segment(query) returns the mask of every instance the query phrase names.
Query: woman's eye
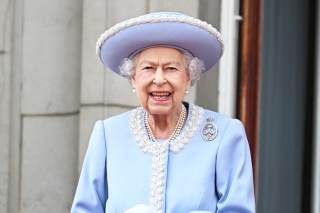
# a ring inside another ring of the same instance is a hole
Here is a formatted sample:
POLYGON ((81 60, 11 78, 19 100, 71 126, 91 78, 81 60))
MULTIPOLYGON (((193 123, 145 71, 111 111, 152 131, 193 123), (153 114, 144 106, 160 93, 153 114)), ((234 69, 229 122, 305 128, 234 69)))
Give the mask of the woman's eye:
POLYGON ((166 70, 171 71, 176 71, 178 69, 174 67, 167 67, 166 70))
POLYGON ((142 70, 153 70, 153 67, 149 66, 146 66, 145 68, 144 66, 142 70))

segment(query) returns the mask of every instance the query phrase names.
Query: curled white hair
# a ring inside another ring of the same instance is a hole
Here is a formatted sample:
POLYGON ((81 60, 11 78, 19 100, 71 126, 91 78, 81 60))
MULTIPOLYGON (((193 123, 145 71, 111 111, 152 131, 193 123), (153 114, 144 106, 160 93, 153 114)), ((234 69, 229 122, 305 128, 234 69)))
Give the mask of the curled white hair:
POLYGON ((200 79, 200 76, 203 71, 204 73, 205 68, 204 66, 204 62, 196 57, 193 56, 188 53, 183 52, 185 56, 185 66, 186 66, 189 77, 191 80, 191 86, 195 84, 196 81, 200 79))
POLYGON ((128 58, 124 58, 122 61, 120 66, 119 67, 120 71, 120 75, 129 79, 131 78, 131 77, 134 73, 135 65, 134 65, 135 63, 134 62, 135 60, 128 58))
MULTIPOLYGON (((195 82, 200 79, 200 77, 201 73, 205 70, 204 63, 203 61, 193 56, 187 52, 181 51, 184 55, 185 59, 185 66, 187 70, 188 76, 190 77, 191 81, 191 87, 195 82)), ((123 60, 119 67, 121 75, 129 79, 133 76, 137 60, 137 56, 140 54, 136 54, 132 59, 128 58, 123 59, 123 60)))

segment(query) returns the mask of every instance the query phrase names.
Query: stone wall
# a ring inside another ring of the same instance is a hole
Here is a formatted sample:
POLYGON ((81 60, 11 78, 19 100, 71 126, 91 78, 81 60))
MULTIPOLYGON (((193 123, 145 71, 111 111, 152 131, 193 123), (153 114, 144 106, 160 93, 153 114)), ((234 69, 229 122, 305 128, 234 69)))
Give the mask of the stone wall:
POLYGON ((9 188, 8 184, 9 180, 9 160, 10 156, 9 152, 10 148, 10 103, 11 89, 10 85, 11 66, 11 56, 12 44, 10 39, 12 35, 12 2, 8 0, 3 0, 0 4, 0 70, 0 148, 0 212, 6 212, 8 205, 8 196, 9 188))

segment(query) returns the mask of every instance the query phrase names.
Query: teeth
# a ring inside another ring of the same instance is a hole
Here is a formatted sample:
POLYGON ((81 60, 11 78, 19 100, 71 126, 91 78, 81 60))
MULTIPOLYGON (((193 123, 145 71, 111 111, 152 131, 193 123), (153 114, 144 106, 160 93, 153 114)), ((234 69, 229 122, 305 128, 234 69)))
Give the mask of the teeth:
POLYGON ((167 92, 156 93, 158 92, 153 92, 152 95, 155 96, 168 96, 171 94, 167 92))

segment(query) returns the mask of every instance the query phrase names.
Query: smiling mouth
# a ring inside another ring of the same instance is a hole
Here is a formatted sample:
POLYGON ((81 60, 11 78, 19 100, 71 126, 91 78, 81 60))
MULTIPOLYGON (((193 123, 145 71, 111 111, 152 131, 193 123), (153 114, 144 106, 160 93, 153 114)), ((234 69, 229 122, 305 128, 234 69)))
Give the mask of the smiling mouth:
POLYGON ((153 98, 158 99, 168 99, 166 98, 170 97, 171 93, 169 92, 151 92, 150 94, 153 98))

